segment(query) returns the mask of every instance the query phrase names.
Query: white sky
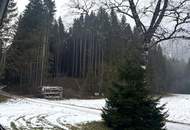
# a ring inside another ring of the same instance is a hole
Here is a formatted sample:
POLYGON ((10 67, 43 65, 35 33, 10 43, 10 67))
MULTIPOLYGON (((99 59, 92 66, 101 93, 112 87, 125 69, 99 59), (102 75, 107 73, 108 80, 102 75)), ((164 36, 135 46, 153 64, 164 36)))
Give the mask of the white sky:
MULTIPOLYGON (((79 16, 78 15, 71 12, 73 11, 69 8, 70 0, 55 0, 56 6, 56 17, 62 17, 63 21, 65 26, 68 27, 73 23, 73 19, 77 17, 75 16, 79 16)), ((29 0, 14 0, 18 2, 17 3, 19 13, 22 13, 24 11, 25 7, 29 2, 29 0)), ((134 21, 132 19, 128 19, 127 22, 131 24, 132 28, 134 25, 134 21)), ((120 14, 119 17, 121 17, 120 14)))
MULTIPOLYGON (((61 16, 65 25, 67 26, 72 23, 73 16, 72 15, 70 11, 69 13, 69 8, 68 3, 69 5, 69 0, 55 0, 56 4, 56 8, 57 12, 56 13, 56 17, 57 17, 61 16)), ((18 9, 19 13, 22 13, 24 11, 25 7, 29 2, 28 0, 16 0, 17 2, 18 9)))
MULTIPOLYGON (((63 20, 65 26, 68 27, 73 23, 73 18, 77 17, 75 16, 77 15, 72 14, 70 9, 69 8, 69 1, 71 0, 55 0, 56 4, 56 8, 57 12, 56 13, 56 17, 57 17, 61 16, 63 20)), ((184 48, 187 48, 187 45, 186 43, 185 45, 186 47, 182 47, 180 48, 178 47, 179 50, 173 50, 173 47, 164 46, 167 48, 163 49, 166 51, 164 52, 170 53, 167 55, 174 55, 171 57, 185 58, 186 60, 187 56, 188 58, 190 54, 189 49, 189 45, 188 45, 188 49, 184 51, 183 52, 184 48)), ((19 13, 22 13, 24 11, 25 7, 28 3, 28 0, 15 0, 17 1, 19 13)), ((133 24, 134 22, 130 19, 128 19, 128 22, 133 26, 132 22, 133 24)))

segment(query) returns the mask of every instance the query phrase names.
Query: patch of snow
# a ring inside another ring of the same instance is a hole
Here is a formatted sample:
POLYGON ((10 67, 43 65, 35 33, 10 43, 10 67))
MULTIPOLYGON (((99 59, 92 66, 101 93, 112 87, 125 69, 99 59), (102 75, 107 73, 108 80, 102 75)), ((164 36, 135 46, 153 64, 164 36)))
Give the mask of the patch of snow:
POLYGON ((169 114, 168 120, 178 122, 190 124, 190 95, 182 95, 177 94, 173 95, 169 97, 165 97, 161 99, 161 104, 166 104, 166 110, 168 110, 168 114, 169 114))
MULTIPOLYGON (((101 110, 97 109, 102 109, 105 105, 105 99, 93 100, 80 100, 76 99, 68 100, 55 101, 51 101, 44 99, 36 99, 26 98, 24 99, 19 99, 15 100, 11 99, 4 103, 0 103, 0 124, 10 129, 10 122, 14 122, 17 126, 22 127, 29 129, 33 127, 54 128, 61 128, 68 129, 66 125, 74 125, 87 122, 96 121, 101 121, 101 110)), ((168 120, 185 123, 190 123, 190 95, 174 95, 170 97, 165 97, 161 99, 161 105, 166 103, 166 107, 169 115, 168 120)), ((173 123, 167 123, 166 127, 169 130, 190 130, 190 126, 185 125, 181 125, 173 123)))
POLYGON ((177 124, 173 123, 167 123, 166 126, 168 130, 190 130, 190 126, 177 124))
POLYGON ((146 70, 146 66, 144 65, 140 67, 143 69, 146 70))
POLYGON ((62 104, 63 103, 81 105, 91 107, 97 108, 101 108, 104 101, 105 100, 76 100, 54 101, 50 101, 42 99, 31 99, 27 98, 22 100, 23 99, 14 100, 12 99, 5 103, 1 103, 0 106, 0 123, 4 126, 10 128, 10 123, 13 122, 18 126, 29 128, 32 126, 33 127, 37 127, 41 126, 49 128, 54 127, 59 127, 63 128, 64 125, 68 124, 72 125, 91 121, 100 121, 101 119, 101 111, 95 110, 86 109, 78 107, 70 106, 62 104))

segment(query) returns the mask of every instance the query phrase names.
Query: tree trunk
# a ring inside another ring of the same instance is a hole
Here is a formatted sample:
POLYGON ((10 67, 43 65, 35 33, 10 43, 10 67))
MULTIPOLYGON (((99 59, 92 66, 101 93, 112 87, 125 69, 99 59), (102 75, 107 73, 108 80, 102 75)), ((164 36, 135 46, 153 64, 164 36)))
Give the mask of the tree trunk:
POLYGON ((2 58, 2 51, 3 43, 1 39, 0 40, 0 62, 2 58))
POLYGON ((84 47, 83 54, 83 72, 82 77, 85 77, 86 69, 86 57, 87 53, 86 55, 87 51, 86 53, 87 46, 87 42, 86 44, 87 40, 85 35, 84 47))
POLYGON ((73 51, 72 64, 72 77, 74 77, 75 69, 75 47, 76 49, 75 44, 75 40, 73 40, 73 51))

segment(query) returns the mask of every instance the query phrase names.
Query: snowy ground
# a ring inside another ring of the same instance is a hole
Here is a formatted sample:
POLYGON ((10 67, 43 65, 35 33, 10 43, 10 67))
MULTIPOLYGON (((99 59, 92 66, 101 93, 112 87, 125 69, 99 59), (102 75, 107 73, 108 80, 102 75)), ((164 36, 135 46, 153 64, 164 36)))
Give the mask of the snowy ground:
POLYGON ((166 106, 167 111, 168 109, 168 113, 169 115, 168 120, 180 122, 190 124, 190 95, 174 95, 171 97, 166 97, 161 100, 162 105, 164 103, 168 104, 166 106))
MULTIPOLYGON (((42 127, 47 129, 50 128, 56 128, 69 129, 68 125, 74 125, 87 122, 94 121, 101 121, 101 113, 100 109, 105 105, 105 99, 95 100, 72 100, 54 101, 50 101, 42 99, 34 99, 26 98, 24 99, 20 99, 14 100, 12 99, 7 102, 0 104, 0 124, 10 129, 10 123, 13 122, 17 125, 16 126, 22 127, 27 129, 36 128, 42 127)), ((161 102, 162 104, 167 103, 166 107, 170 115, 167 120, 178 122, 190 124, 190 95, 174 95, 174 96, 162 98, 161 102)), ((167 123, 168 130, 190 130, 190 126, 186 125, 182 125, 173 123, 167 123)))

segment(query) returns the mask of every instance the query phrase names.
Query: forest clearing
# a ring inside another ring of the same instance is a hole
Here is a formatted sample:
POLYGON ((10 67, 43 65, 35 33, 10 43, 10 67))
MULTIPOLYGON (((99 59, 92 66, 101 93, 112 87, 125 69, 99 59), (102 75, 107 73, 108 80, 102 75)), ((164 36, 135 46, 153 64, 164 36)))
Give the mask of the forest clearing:
MULTIPOLYGON (((23 128, 29 130, 33 128, 39 128, 37 129, 43 128, 44 130, 48 129, 52 129, 54 128, 59 130, 63 129, 68 130, 72 126, 76 126, 80 124, 85 123, 97 121, 101 121, 101 110, 105 105, 105 99, 89 100, 84 100, 72 99, 68 100, 54 101, 42 99, 37 99, 25 98, 19 99, 10 99, 6 102, 0 103, 0 109, 1 107, 0 116, 0 120, 2 124, 7 128, 11 128, 11 122, 15 124, 19 128, 23 128)), ((167 103, 166 108, 168 111, 170 116, 167 119, 171 122, 179 122, 177 123, 167 123, 168 130, 189 130, 190 126, 190 119, 189 121, 190 113, 189 114, 190 107, 188 104, 190 100, 190 95, 173 95, 168 97, 164 97, 161 101, 161 105, 167 103)))
POLYGON ((113 130, 190 130, 190 30, 190 0, 0 0, 0 130, 113 130))

